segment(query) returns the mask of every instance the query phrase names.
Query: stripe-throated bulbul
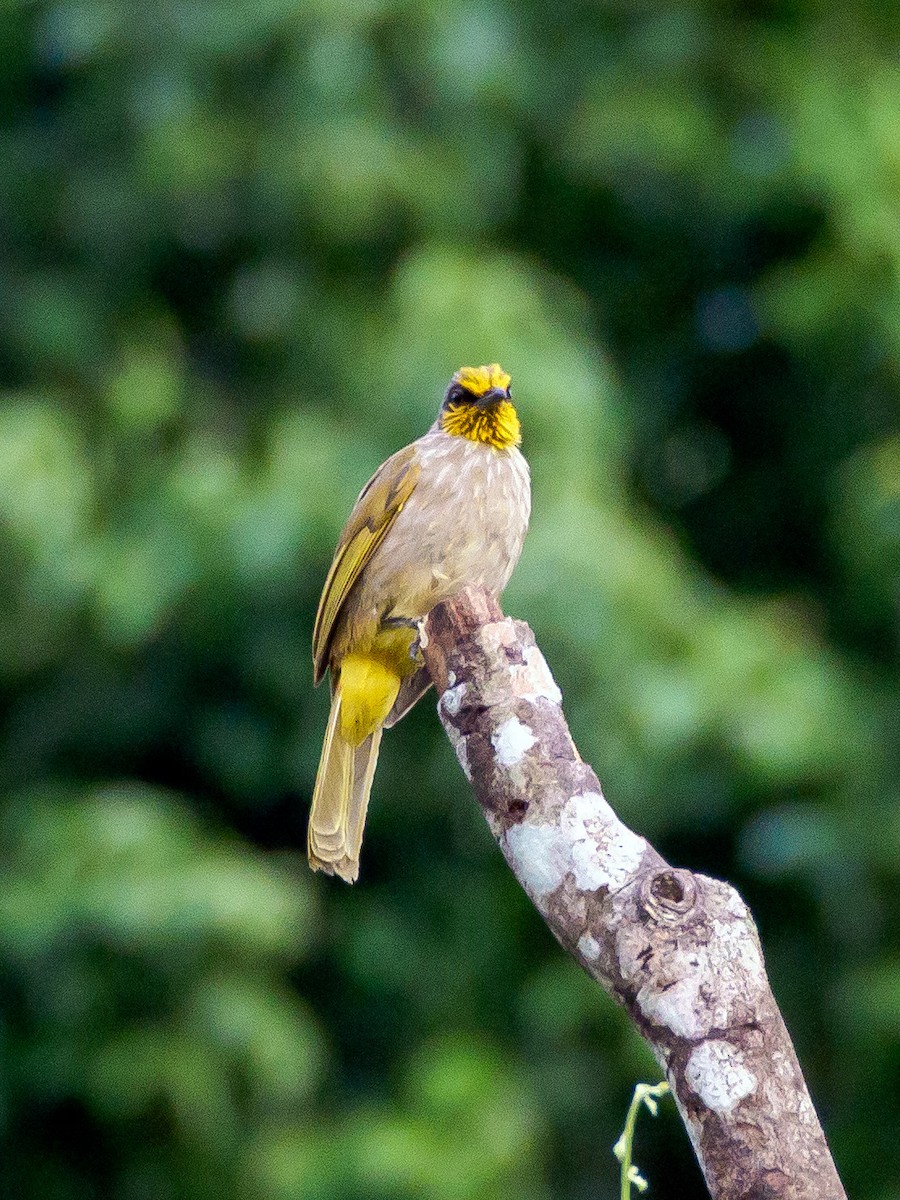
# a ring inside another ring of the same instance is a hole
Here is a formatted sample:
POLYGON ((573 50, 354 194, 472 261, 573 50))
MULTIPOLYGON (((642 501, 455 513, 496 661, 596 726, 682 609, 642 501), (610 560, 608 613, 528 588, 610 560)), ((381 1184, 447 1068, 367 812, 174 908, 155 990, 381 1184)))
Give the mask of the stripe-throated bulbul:
POLYGON ((530 515, 530 482, 527 462, 519 451, 520 423, 510 393, 510 377, 498 364, 461 368, 452 378, 436 420, 426 434, 388 458, 363 488, 341 535, 320 599, 313 635, 314 676, 317 683, 330 668, 332 703, 314 790, 308 832, 310 866, 352 882, 357 878, 363 829, 382 731, 397 722, 431 685, 419 648, 418 628, 430 610, 469 584, 501 594, 520 555, 530 515))

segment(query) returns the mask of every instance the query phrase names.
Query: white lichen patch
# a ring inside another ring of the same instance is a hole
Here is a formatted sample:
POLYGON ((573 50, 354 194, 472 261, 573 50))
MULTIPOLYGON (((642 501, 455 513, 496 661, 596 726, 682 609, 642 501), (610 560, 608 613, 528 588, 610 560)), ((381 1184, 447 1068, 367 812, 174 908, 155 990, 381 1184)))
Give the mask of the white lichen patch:
MULTIPOLYGON (((691 1039, 700 1037, 712 1027, 712 1022, 700 998, 701 975, 685 963, 683 977, 674 982, 666 982, 665 990, 661 990, 660 982, 655 981, 639 989, 636 998, 637 1004, 646 1018, 665 1027, 676 1036, 691 1039)), ((671 962, 668 973, 672 973, 671 962)))
POLYGON ((589 961, 594 962, 600 957, 601 945, 591 933, 585 933, 579 939, 577 946, 578 951, 589 961))
POLYGON ((559 706, 562 701, 562 695, 542 654, 536 646, 529 646, 525 653, 525 664, 511 669, 510 680, 512 691, 516 697, 532 702, 542 698, 549 700, 559 706))
POLYGON ((574 794, 567 802, 563 816, 590 828, 591 833, 597 833, 603 825, 620 825, 618 817, 600 792, 591 791, 574 794))
POLYGON ((536 744, 537 740, 529 727, 513 716, 503 722, 491 739, 498 764, 504 767, 513 767, 520 763, 529 749, 536 744))
POLYGON ((692 1053, 685 1067, 685 1080, 708 1108, 718 1113, 727 1112, 743 1099, 752 1093, 757 1085, 757 1077, 746 1067, 743 1053, 729 1042, 717 1039, 702 1043, 692 1053))
POLYGON ((707 1036, 713 1028, 726 1028, 733 1022, 736 1006, 751 1003, 766 986, 763 962, 751 928, 742 920, 726 921, 714 920, 707 936, 710 940, 679 946, 653 967, 650 977, 646 977, 646 968, 627 945, 621 946, 620 966, 626 977, 636 982, 644 977, 635 998, 644 1016, 678 1036, 694 1040, 707 1036))
POLYGON ((565 851, 566 847, 557 827, 549 824, 531 824, 523 822, 509 828, 504 835, 504 846, 507 857, 517 877, 530 896, 537 900, 555 891, 562 882, 569 868, 565 851))
POLYGON ((761 977, 764 971, 764 964, 760 950, 754 939, 748 933, 746 924, 741 920, 726 921, 716 920, 713 924, 713 934, 719 945, 727 948, 728 956, 750 975, 761 977))
POLYGON ((459 762, 468 781, 472 782, 472 773, 468 757, 467 747, 465 741, 461 739, 460 740, 456 750, 459 762))
POLYGON ((613 891, 620 889, 639 867, 646 847, 646 841, 629 830, 616 818, 606 800, 599 792, 578 793, 568 800, 562 811, 562 827, 571 842, 572 867, 576 884, 580 890, 593 891, 605 886, 613 891))
POLYGON ((482 626, 478 632, 477 638, 482 648, 488 657, 495 655, 504 648, 514 644, 518 638, 513 622, 508 618, 501 621, 490 623, 482 626))
POLYGON ((458 715, 464 697, 468 689, 465 682, 460 683, 449 687, 443 692, 440 702, 445 712, 450 716, 454 716, 458 715))
POLYGON ((733 888, 729 887, 724 898, 724 909, 726 914, 747 921, 751 920, 751 916, 748 908, 738 892, 733 888))
POLYGON ((573 876, 576 887, 582 891, 593 891, 605 887, 612 890, 622 887, 639 867, 646 847, 645 840, 634 834, 620 823, 603 797, 597 792, 577 793, 567 800, 560 811, 558 824, 523 822, 510 828, 505 835, 505 847, 514 870, 536 899, 556 889, 568 873, 573 876))

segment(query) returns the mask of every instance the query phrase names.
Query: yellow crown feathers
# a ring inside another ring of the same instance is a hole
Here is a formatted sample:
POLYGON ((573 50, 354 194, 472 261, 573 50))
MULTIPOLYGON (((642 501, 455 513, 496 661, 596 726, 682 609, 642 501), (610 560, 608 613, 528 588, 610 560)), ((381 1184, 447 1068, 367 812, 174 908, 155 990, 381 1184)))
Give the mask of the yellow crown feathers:
POLYGON ((453 380, 458 383, 468 392, 477 398, 486 394, 494 388, 504 391, 510 386, 511 376, 497 363, 475 367, 462 367, 453 375, 453 380))

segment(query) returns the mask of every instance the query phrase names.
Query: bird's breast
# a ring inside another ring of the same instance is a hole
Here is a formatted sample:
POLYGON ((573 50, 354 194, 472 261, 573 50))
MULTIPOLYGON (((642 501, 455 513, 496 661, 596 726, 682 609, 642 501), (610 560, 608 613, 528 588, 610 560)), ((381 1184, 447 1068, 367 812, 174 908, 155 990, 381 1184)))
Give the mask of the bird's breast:
POLYGON ((499 594, 505 587, 520 554, 530 514, 530 483, 527 462, 517 449, 499 450, 434 431, 417 442, 421 473, 417 486, 364 571, 358 598, 366 612, 419 617, 466 586, 483 586, 499 594))

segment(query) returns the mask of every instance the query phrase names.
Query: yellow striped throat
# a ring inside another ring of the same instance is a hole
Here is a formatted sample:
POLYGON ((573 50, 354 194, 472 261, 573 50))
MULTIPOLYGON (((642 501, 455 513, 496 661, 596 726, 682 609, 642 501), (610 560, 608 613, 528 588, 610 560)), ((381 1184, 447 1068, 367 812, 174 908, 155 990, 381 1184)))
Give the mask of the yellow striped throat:
POLYGON ((443 402, 438 421, 439 427, 445 433, 487 445, 497 450, 506 450, 521 444, 521 428, 516 410, 511 401, 510 376, 497 363, 475 367, 463 367, 454 374, 443 402))

